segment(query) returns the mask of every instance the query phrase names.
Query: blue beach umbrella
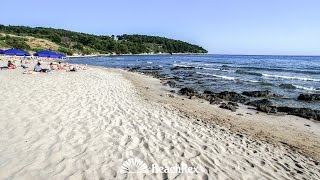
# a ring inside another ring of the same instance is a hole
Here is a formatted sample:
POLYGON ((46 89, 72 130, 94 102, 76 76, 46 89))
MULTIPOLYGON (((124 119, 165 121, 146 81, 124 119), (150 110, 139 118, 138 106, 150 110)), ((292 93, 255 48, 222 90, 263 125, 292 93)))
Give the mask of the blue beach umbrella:
POLYGON ((53 51, 47 50, 43 50, 45 51, 41 51, 34 54, 34 56, 42 57, 53 58, 62 58, 66 56, 63 54, 58 53, 53 51))
POLYGON ((21 50, 13 48, 12 49, 4 50, 3 54, 13 56, 30 56, 30 54, 28 52, 21 50))

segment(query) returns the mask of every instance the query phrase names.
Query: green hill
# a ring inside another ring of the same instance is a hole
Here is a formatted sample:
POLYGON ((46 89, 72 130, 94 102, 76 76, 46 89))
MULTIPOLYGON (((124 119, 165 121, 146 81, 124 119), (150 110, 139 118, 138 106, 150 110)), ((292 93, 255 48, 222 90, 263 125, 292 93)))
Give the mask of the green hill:
POLYGON ((109 36, 95 35, 70 31, 68 30, 48 28, 38 27, 33 28, 24 26, 8 26, 0 25, 0 48, 12 48, 10 47, 18 48, 32 52, 46 49, 50 49, 70 55, 78 54, 79 55, 102 54, 128 54, 157 53, 207 53, 207 50, 199 46, 178 40, 155 36, 139 35, 127 35, 127 34, 115 36, 116 35, 109 36))

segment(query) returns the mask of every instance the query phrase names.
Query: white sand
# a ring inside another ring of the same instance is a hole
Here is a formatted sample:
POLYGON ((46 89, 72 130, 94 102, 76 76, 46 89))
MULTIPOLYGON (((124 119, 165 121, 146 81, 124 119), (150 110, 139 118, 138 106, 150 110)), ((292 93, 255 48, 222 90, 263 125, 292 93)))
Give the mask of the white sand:
POLYGON ((134 179, 138 178, 157 179, 169 178, 210 179, 320 179, 320 167, 311 160, 282 146, 276 146, 255 140, 245 135, 233 134, 228 130, 186 117, 173 108, 145 100, 131 82, 118 73, 100 69, 90 69, 74 73, 56 72, 49 74, 42 74, 22 75, 22 70, 13 70, 0 71, 0 179, 93 179, 134 179), (152 163, 164 166, 173 166, 177 163, 199 168, 199 174, 123 174, 119 172, 122 163, 129 158, 138 158, 144 161, 150 168, 152 163))

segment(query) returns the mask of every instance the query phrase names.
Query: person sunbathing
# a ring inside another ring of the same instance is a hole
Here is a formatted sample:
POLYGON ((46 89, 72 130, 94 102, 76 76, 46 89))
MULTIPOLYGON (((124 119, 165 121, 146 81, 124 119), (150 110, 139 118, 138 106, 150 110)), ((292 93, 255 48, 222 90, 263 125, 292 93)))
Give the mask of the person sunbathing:
POLYGON ((77 67, 72 65, 71 64, 67 70, 67 72, 77 72, 77 67))
POLYGON ((50 71, 49 69, 44 69, 41 67, 41 63, 39 61, 34 68, 34 71, 37 72, 45 72, 46 73, 50 71))
POLYGON ((56 70, 56 68, 52 62, 50 64, 50 69, 52 70, 56 70))
POLYGON ((60 70, 64 70, 64 68, 61 63, 60 61, 57 67, 59 67, 56 69, 60 70))
POLYGON ((8 61, 8 69, 16 69, 16 65, 15 65, 10 61, 8 61))

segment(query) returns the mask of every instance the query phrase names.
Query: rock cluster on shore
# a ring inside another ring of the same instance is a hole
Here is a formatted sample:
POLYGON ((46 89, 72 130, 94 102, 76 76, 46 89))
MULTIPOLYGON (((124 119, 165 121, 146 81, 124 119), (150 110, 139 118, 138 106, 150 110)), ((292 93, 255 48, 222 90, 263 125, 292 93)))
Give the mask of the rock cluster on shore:
MULTIPOLYGON (((195 96, 199 98, 204 99, 210 102, 210 104, 218 104, 220 108, 231 110, 233 113, 239 108, 237 103, 241 103, 246 105, 255 107, 259 111, 267 113, 276 113, 281 112, 286 113, 289 115, 293 115, 309 119, 313 119, 319 121, 320 121, 320 110, 315 110, 308 108, 304 108, 281 106, 275 106, 270 99, 266 98, 271 97, 277 96, 277 95, 268 90, 264 91, 248 91, 241 94, 234 92, 225 91, 217 93, 210 91, 205 91, 202 93, 198 93, 195 89, 185 87, 178 92, 182 95, 185 95, 190 97, 195 96), (249 97, 262 98, 262 99, 250 101, 249 97), (223 101, 228 101, 227 103, 223 101)), ((299 100, 313 101, 317 100, 320 96, 317 94, 301 94, 298 99, 299 100)))
POLYGON ((162 74, 158 71, 162 69, 160 68, 152 68, 146 69, 148 68, 135 67, 130 68, 128 71, 131 72, 136 72, 143 73, 143 74, 151 76, 158 79, 165 78, 165 75, 162 74))
POLYGON ((298 100, 307 101, 315 101, 319 100, 320 102, 320 94, 301 94, 298 96, 298 100))
MULTIPOLYGON (((309 108, 292 107, 282 106, 277 106, 268 98, 279 97, 279 95, 275 94, 269 90, 255 91, 245 91, 240 93, 229 91, 218 92, 218 93, 210 91, 205 91, 202 93, 197 92, 196 90, 190 87, 183 87, 177 92, 182 95, 187 96, 191 99, 193 97, 197 97, 208 101, 212 104, 219 105, 220 108, 227 109, 235 112, 239 107, 237 103, 245 104, 246 105, 255 107, 259 111, 267 113, 276 113, 280 112, 305 118, 320 121, 320 111, 309 108)), ((142 73, 156 78, 164 80, 163 84, 168 86, 172 88, 180 88, 181 85, 175 82, 180 80, 176 78, 167 78, 166 75, 160 73, 161 68, 156 67, 147 69, 148 68, 134 67, 129 69, 129 71, 142 73)), ((309 102, 316 101, 320 101, 320 94, 300 94, 297 100, 309 102)), ((195 67, 183 66, 176 66, 170 69, 172 70, 187 69, 191 69, 195 67)))

